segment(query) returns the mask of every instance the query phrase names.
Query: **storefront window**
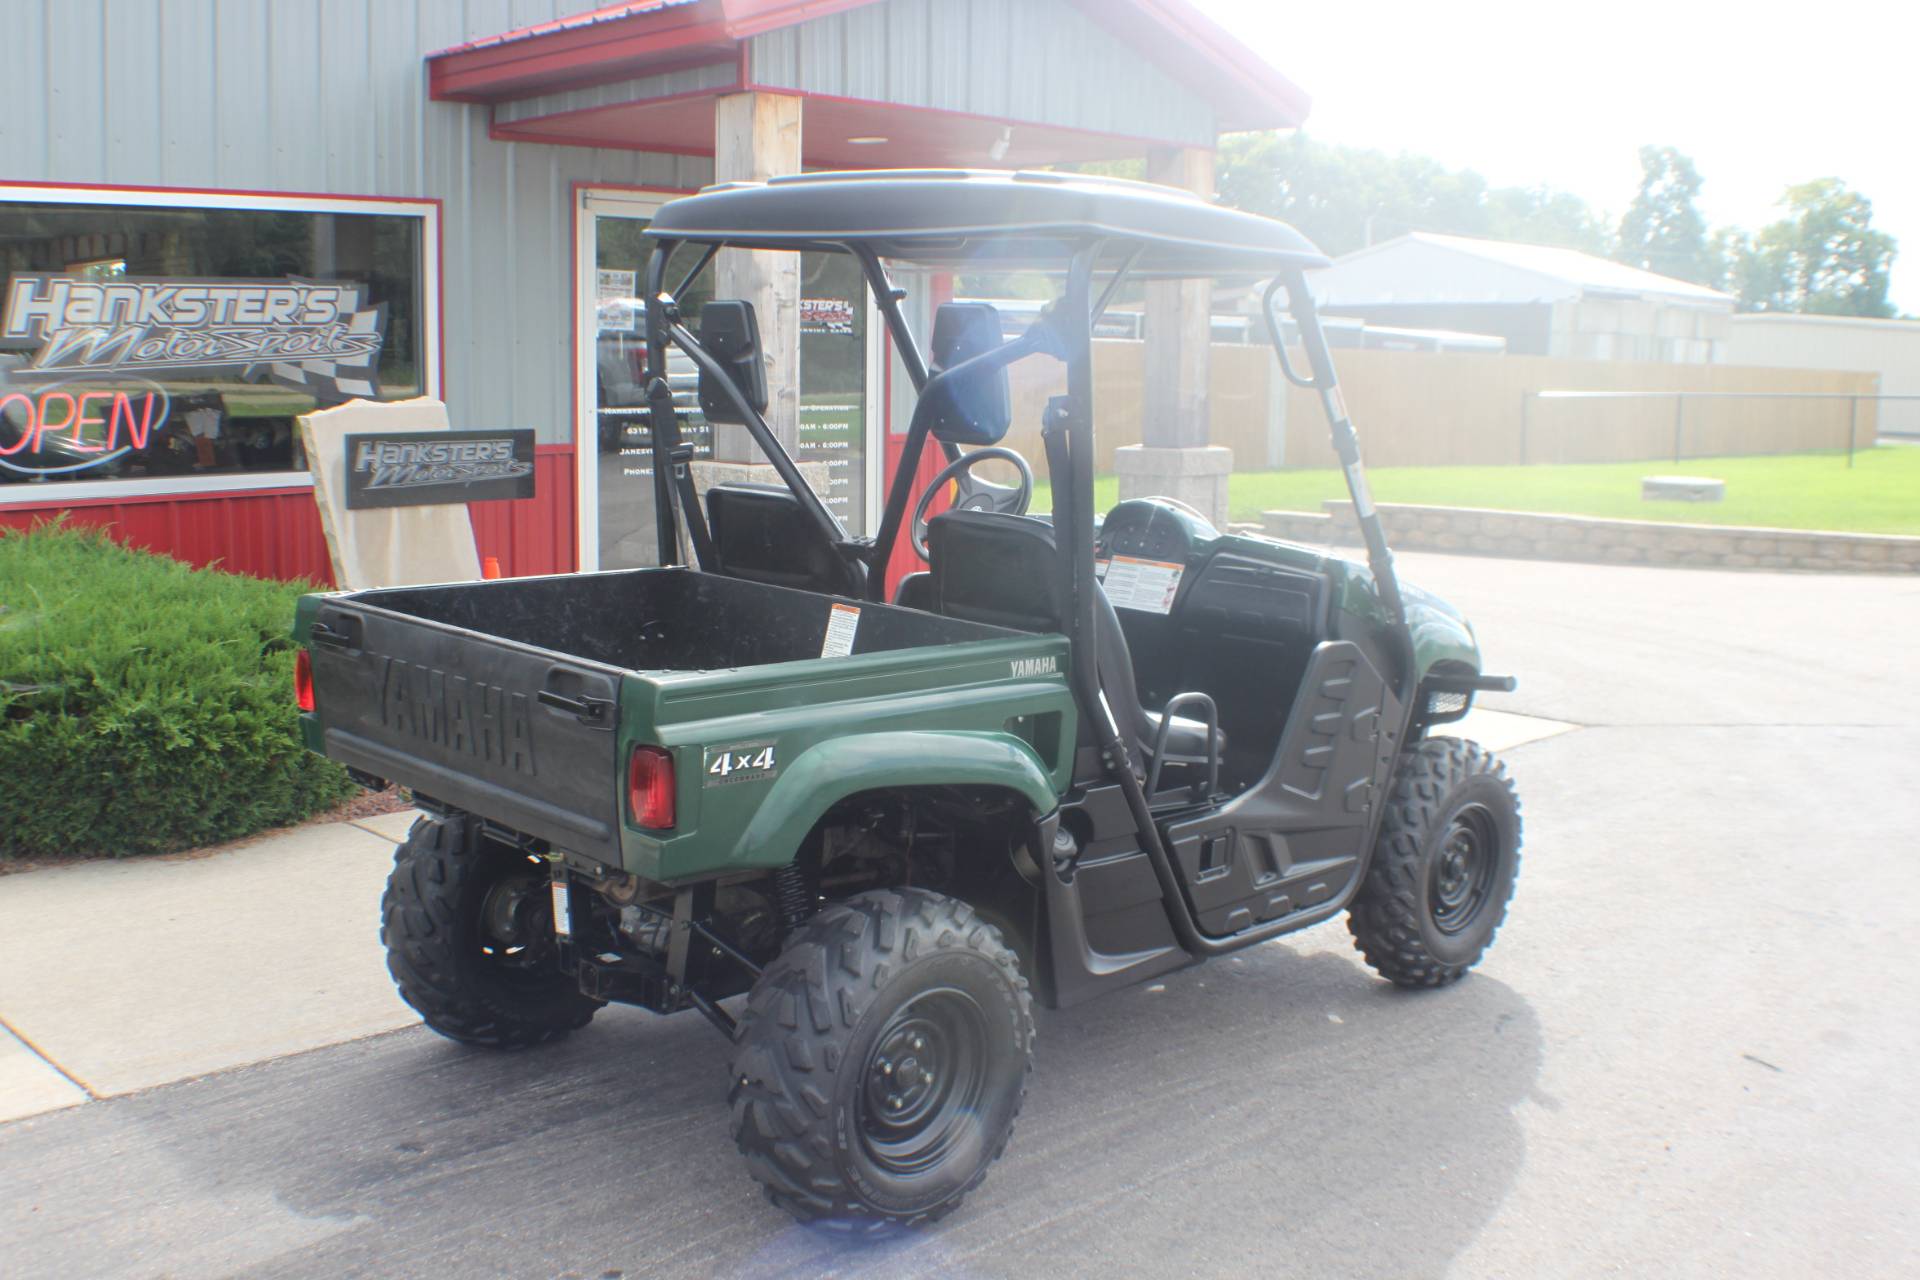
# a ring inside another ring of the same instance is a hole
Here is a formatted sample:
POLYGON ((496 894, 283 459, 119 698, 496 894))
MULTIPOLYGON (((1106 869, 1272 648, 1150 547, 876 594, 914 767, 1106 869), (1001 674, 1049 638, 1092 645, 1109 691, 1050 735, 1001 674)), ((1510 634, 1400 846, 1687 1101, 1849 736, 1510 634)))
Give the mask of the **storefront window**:
POLYGON ((425 217, 367 203, 367 212, 275 207, 182 207, 11 199, 0 190, 0 502, 10 486, 304 472, 305 461, 293 420, 307 411, 355 398, 398 399, 436 392, 427 380, 425 217))

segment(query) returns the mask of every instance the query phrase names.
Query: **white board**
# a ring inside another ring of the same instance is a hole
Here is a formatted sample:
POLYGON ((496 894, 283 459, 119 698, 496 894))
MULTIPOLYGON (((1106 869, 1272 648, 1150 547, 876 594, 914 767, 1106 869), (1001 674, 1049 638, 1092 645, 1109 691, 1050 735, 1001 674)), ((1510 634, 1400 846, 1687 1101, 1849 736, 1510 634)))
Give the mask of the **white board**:
POLYGON ((446 406, 436 399, 420 398, 386 403, 358 400, 305 415, 298 419, 337 586, 348 590, 480 579, 481 570, 467 504, 348 510, 345 505, 346 481, 345 437, 348 433, 411 432, 449 429, 446 406))

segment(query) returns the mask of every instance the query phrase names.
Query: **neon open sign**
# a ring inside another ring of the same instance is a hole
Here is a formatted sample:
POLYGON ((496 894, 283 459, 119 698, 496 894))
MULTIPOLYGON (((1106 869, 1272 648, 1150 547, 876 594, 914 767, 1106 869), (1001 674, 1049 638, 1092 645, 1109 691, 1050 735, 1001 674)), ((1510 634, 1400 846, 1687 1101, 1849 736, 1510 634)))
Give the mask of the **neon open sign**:
POLYGON ((104 464, 147 445, 155 428, 166 422, 170 406, 166 391, 144 380, 140 384, 110 388, 52 385, 28 391, 0 388, 0 467, 26 474, 54 474, 79 471, 104 464))

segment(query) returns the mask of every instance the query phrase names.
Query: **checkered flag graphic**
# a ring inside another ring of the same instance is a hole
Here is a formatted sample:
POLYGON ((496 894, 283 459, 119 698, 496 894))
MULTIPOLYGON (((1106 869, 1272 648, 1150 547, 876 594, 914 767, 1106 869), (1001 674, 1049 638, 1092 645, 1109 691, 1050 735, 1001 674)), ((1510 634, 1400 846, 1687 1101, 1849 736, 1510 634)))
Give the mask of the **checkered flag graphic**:
MULTIPOLYGON (((378 341, 367 354, 347 359, 317 358, 296 362, 274 362, 269 367, 269 375, 276 384, 308 393, 321 405, 341 403, 354 398, 374 399, 378 397, 377 371, 378 341)), ((348 334, 379 336, 383 330, 385 303, 356 311, 347 324, 348 334)))

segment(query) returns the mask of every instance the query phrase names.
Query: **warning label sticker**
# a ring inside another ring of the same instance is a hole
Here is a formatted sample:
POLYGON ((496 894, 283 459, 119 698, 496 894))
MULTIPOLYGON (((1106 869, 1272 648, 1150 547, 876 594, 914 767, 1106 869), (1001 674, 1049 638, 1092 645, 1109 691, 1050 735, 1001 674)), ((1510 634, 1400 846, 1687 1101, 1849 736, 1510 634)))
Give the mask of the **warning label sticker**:
POLYGON ((1162 562, 1117 555, 1108 560, 1097 561, 1096 568, 1108 598, 1114 606, 1165 615, 1170 613, 1185 567, 1175 562, 1162 562))
POLYGON ((860 617, 860 609, 851 605, 835 603, 830 606, 830 612, 821 653, 822 658, 849 656, 852 651, 860 617))

